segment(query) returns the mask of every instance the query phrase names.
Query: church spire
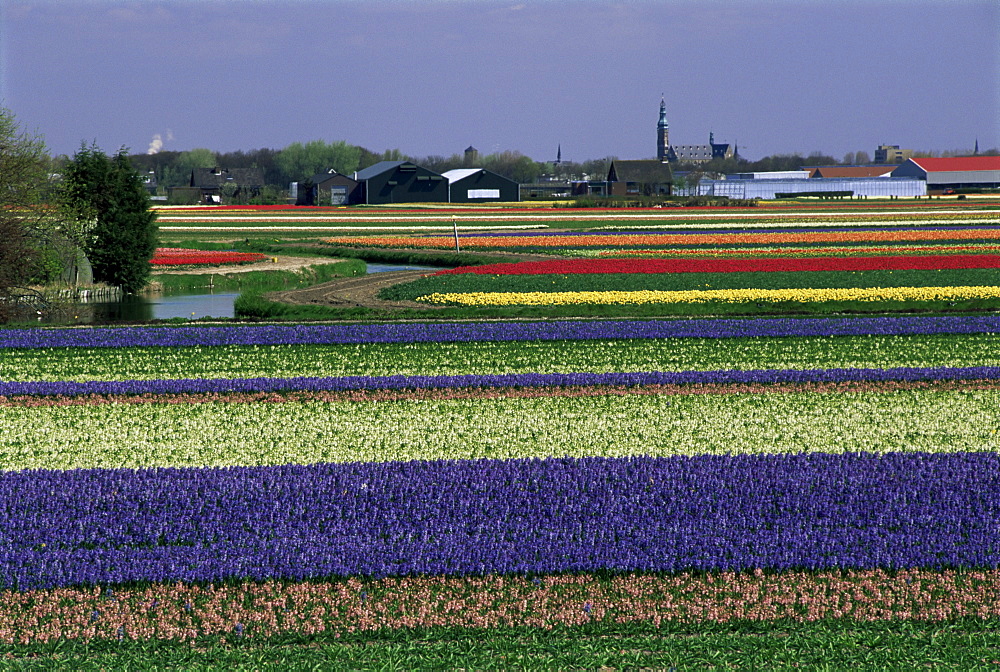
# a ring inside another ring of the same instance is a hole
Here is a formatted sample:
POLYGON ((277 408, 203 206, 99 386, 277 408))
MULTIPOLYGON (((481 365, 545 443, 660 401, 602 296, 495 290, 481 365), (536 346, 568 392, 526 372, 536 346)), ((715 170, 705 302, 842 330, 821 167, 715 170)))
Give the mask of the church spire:
POLYGON ((659 111, 659 118, 657 126, 657 158, 662 162, 667 160, 669 145, 669 129, 666 115, 665 96, 661 93, 661 101, 659 111))
POLYGON ((978 156, 979 154, 978 136, 975 141, 975 143, 974 156, 978 156))

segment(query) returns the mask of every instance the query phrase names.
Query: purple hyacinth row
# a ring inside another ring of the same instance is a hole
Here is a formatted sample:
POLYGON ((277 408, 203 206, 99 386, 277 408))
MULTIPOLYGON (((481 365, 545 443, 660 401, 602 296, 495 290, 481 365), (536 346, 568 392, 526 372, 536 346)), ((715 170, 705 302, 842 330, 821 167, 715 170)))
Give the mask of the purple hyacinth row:
POLYGON ((137 581, 161 582, 347 576, 511 574, 587 571, 653 571, 774 569, 997 567, 1000 563, 1000 454, 986 453, 826 454, 453 461, 300 465, 211 469, 94 470, 9 472, 0 475, 0 588, 28 589, 137 581))
POLYGON ((854 382, 1000 379, 1000 367, 982 367, 870 368, 731 370, 666 372, 551 373, 442 375, 438 376, 420 375, 317 377, 222 379, 170 379, 103 381, 37 381, 0 383, 0 396, 33 395, 58 396, 101 395, 186 394, 248 392, 379 390, 613 385, 623 386, 702 384, 764 384, 820 382, 854 382))
POLYGON ((708 338, 867 335, 1000 333, 1000 316, 976 316, 766 319, 723 319, 580 321, 408 324, 182 327, 113 327, 58 329, 0 329, 0 348, 91 347, 173 347, 239 345, 328 344, 430 342, 634 339, 689 337, 708 338))

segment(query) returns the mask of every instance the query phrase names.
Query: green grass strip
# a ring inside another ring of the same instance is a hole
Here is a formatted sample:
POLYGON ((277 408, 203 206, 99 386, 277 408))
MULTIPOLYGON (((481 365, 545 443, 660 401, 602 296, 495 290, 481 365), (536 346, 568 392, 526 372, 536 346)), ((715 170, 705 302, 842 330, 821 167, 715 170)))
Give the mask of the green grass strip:
POLYGON ((327 263, 320 263, 304 268, 300 272, 278 270, 270 271, 266 270, 224 273, 214 272, 192 272, 180 274, 155 273, 153 279, 163 290, 172 291, 186 290, 212 286, 216 291, 236 290, 275 291, 319 284, 335 278, 364 275, 366 271, 365 264, 359 260, 349 260, 327 263))
POLYGON ((141 642, 59 643, 0 647, 5 670, 73 669, 82 670, 125 669, 241 669, 251 670, 326 669, 386 670, 442 669, 738 669, 800 669, 825 670, 872 669, 935 669, 962 670, 995 669, 1000 655, 1000 624, 995 620, 964 619, 940 623, 897 621, 858 622, 837 620, 808 623, 674 624, 588 625, 541 630, 521 627, 478 630, 439 628, 366 633, 284 636, 261 640, 219 636, 192 644, 161 641, 141 642))

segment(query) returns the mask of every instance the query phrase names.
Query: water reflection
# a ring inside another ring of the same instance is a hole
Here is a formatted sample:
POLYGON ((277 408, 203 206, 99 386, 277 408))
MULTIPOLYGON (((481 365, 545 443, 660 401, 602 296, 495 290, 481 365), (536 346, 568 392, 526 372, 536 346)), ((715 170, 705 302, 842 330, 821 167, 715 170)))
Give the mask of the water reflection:
POLYGON ((106 323, 140 322, 178 318, 195 319, 207 317, 224 318, 234 318, 234 302, 239 293, 204 293, 197 294, 189 293, 175 295, 163 294, 142 295, 138 296, 130 295, 115 301, 91 302, 75 304, 63 315, 55 316, 55 321, 62 322, 99 324, 106 323))
MULTIPOLYGON (((49 323, 96 324, 145 322, 178 318, 195 319, 210 317, 219 318, 235 318, 234 303, 240 292, 222 292, 214 293, 206 289, 201 291, 191 290, 183 294, 163 294, 129 295, 113 301, 78 303, 44 321, 49 323)), ((394 264, 367 263, 367 273, 376 273, 407 270, 441 270, 437 267, 394 264)))

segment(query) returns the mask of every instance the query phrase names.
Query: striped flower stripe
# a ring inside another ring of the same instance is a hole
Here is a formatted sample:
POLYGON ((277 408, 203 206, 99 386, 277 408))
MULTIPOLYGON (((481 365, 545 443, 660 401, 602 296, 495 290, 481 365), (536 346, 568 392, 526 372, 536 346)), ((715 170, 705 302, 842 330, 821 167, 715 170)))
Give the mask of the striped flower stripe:
POLYGON ((204 265, 239 264, 265 260, 267 256, 261 253, 244 253, 233 251, 211 251, 180 248, 157 248, 150 262, 153 265, 161 266, 178 265, 204 265))
POLYGON ((573 259, 466 266, 437 272, 435 276, 463 274, 502 275, 678 273, 779 272, 953 269, 1000 268, 1000 255, 951 255, 915 256, 858 257, 819 257, 788 259, 742 259, 670 260, 648 259, 630 260, 608 259, 581 260, 573 259))
POLYGON ((949 254, 967 253, 973 251, 992 251, 1000 249, 999 245, 983 244, 967 244, 969 245, 863 246, 837 247, 833 246, 775 247, 690 248, 674 249, 634 249, 581 251, 581 255, 595 255, 599 257, 643 257, 647 256, 682 257, 747 257, 768 256, 797 257, 814 256, 820 251, 827 255, 884 255, 928 253, 949 254))
MULTIPOLYGON (((573 236, 553 235, 493 237, 471 236, 462 238, 462 246, 468 248, 521 247, 604 247, 611 246, 660 247, 666 245, 715 245, 758 244, 876 242, 938 240, 1000 240, 1000 228, 966 228, 948 230, 934 229, 930 230, 916 229, 872 231, 786 232, 701 233, 591 234, 573 236)), ((391 247, 433 248, 449 249, 454 247, 454 238, 445 236, 405 237, 372 236, 363 238, 364 245, 391 247)), ((359 244, 357 237, 326 241, 335 244, 359 244)))
POLYGON ((332 464, 222 469, 91 470, 0 473, 0 579, 3 587, 21 590, 108 583, 293 579, 340 576, 461 575, 623 571, 657 572, 827 569, 999 567, 1000 557, 995 531, 1000 522, 1000 455, 985 453, 920 453, 873 455, 864 453, 668 458, 509 460, 332 464))
POLYGON ((24 399, 19 406, 0 406, 0 470, 181 467, 188 468, 330 463, 653 456, 750 455, 828 453, 996 452, 1000 435, 1000 386, 973 381, 946 386, 940 382, 927 384, 851 383, 850 388, 765 390, 760 388, 724 395, 690 385, 692 394, 670 394, 634 387, 629 395, 611 389, 605 394, 551 395, 552 388, 522 388, 509 395, 460 394, 416 395, 353 393, 353 400, 257 399, 255 403, 227 403, 222 399, 191 403, 183 399, 131 397, 138 404, 93 403, 89 397, 24 399), (537 390, 536 396, 518 392, 537 390))
POLYGON ((493 292, 437 293, 421 296, 417 300, 437 304, 482 305, 533 305, 537 306, 581 304, 611 305, 616 304, 691 303, 726 302, 736 303, 759 302, 807 302, 852 301, 872 302, 889 301, 948 301, 1000 298, 1000 286, 946 286, 941 287, 837 288, 815 289, 745 289, 666 291, 649 290, 631 291, 527 292, 493 292))
POLYGON ((992 366, 961 367, 833 368, 829 369, 735 370, 664 372, 658 371, 597 373, 547 373, 476 375, 409 375, 320 377, 126 380, 106 381, 56 381, 0 382, 0 396, 35 395, 57 396, 242 393, 300 391, 388 390, 413 389, 486 388, 560 386, 631 386, 729 384, 763 384, 870 381, 981 380, 1000 379, 1000 367, 992 366))
POLYGON ((900 316, 896 317, 709 319, 506 322, 461 322, 455 323, 263 326, 187 327, 109 327, 58 329, 0 329, 0 349, 73 348, 185 347, 236 345, 318 345, 329 344, 485 341, 496 342, 611 339, 691 338, 724 338, 812 336, 940 334, 1000 333, 1000 315, 978 315, 974 316, 900 316))
POLYGON ((564 574, 540 576, 439 576, 368 578, 288 583, 276 580, 209 585, 161 584, 107 588, 62 588, 0 593, 0 621, 8 625, 0 633, 0 642, 12 644, 28 640, 37 642, 115 640, 122 628, 130 638, 193 641, 199 636, 229 636, 242 624, 246 638, 290 634, 342 633, 421 627, 501 628, 505 626, 547 628, 603 622, 609 624, 648 622, 658 626, 668 622, 711 623, 790 620, 804 622, 845 617, 859 621, 910 619, 937 622, 966 617, 1000 617, 1000 569, 964 572, 903 569, 891 572, 877 569, 816 571, 649 574, 564 574))

